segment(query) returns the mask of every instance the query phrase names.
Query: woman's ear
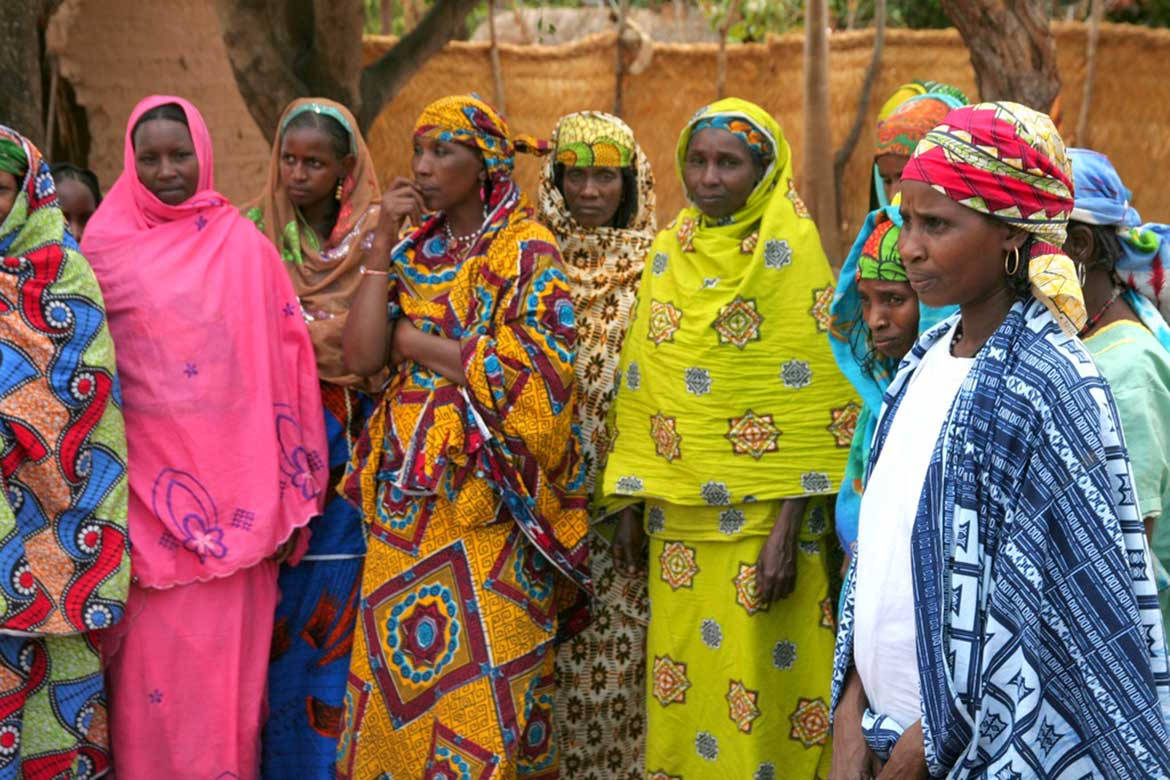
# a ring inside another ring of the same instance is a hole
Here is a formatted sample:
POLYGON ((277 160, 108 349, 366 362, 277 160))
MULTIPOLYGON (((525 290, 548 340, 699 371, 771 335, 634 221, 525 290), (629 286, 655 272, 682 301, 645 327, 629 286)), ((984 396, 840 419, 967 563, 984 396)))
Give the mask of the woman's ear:
POLYGON ((1022 249, 1029 237, 1029 234, 1018 227, 1007 225, 1003 245, 1003 250, 1005 254, 1022 249))
POLYGON ((352 175, 356 167, 357 157, 351 153, 342 158, 341 163, 346 177, 352 175))
POLYGON ((1096 254, 1095 240, 1091 229, 1086 225, 1075 222, 1070 222, 1064 247, 1066 254, 1079 265, 1090 265, 1096 254))

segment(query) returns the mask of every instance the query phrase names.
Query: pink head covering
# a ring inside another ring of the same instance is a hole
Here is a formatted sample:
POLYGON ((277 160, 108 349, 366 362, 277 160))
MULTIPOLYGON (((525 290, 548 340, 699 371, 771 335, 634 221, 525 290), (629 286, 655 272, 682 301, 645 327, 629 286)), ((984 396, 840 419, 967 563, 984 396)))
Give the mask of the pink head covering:
POLYGON ((165 587, 225 576, 267 557, 321 509, 328 479, 326 440, 313 350, 294 290, 273 245, 214 188, 211 137, 199 112, 187 100, 157 95, 141 102, 131 114, 125 137, 124 170, 86 228, 83 247, 102 288, 115 345, 129 449, 130 492, 129 519, 134 577, 142 586, 165 587), (178 206, 164 205, 137 178, 131 132, 144 112, 171 102, 185 111, 200 168, 197 194, 178 206))

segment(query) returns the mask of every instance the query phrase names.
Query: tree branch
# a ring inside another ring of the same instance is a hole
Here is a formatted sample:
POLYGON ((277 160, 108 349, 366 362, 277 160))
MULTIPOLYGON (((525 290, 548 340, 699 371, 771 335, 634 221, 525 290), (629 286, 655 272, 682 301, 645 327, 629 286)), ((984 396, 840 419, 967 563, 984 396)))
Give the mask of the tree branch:
POLYGON ((362 130, 367 130, 385 105, 429 57, 439 51, 463 30, 465 17, 477 4, 479 0, 437 0, 418 25, 381 57, 363 69, 360 78, 361 103, 357 114, 362 130))
POLYGON ((861 131, 866 121, 874 84, 881 68, 886 26, 886 0, 876 0, 874 13, 875 23, 875 33, 873 51, 866 72, 855 118, 848 134, 841 148, 835 154, 833 163, 835 202, 838 216, 843 213, 843 184, 844 172, 860 138, 861 131))

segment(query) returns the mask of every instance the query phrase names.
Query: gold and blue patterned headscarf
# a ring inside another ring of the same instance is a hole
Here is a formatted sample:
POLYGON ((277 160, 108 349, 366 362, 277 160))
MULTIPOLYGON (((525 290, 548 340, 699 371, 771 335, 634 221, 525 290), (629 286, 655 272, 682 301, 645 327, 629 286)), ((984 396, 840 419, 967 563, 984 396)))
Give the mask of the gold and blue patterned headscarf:
POLYGON ((548 143, 526 135, 512 135, 503 115, 475 95, 455 95, 442 98, 431 103, 421 112, 414 129, 414 135, 431 137, 441 141, 456 143, 476 149, 481 153, 488 175, 493 181, 511 178, 515 153, 545 154, 552 150, 548 143))
POLYGON ((567 115, 558 122, 553 142, 556 162, 569 167, 606 167, 627 168, 633 165, 635 144, 632 130, 620 119, 607 113, 596 111, 583 111, 567 115))

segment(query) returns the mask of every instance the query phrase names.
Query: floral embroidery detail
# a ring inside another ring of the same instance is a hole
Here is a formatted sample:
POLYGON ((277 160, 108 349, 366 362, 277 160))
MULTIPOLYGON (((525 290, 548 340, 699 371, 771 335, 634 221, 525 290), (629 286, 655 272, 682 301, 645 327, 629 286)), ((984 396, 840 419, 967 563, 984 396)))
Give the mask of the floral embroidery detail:
POLYGON ((755 564, 739 562, 739 572, 732 582, 735 588, 737 603, 746 610, 749 616, 768 609, 768 605, 763 602, 757 590, 756 577, 757 568, 755 564))
POLYGON ((701 758, 710 761, 714 761, 718 756, 719 749, 717 740, 715 736, 709 732, 703 731, 699 731, 695 740, 696 751, 701 758))
POLYGON ((773 238, 768 240, 765 244, 764 253, 764 261, 765 267, 778 270, 790 265, 792 261, 793 251, 787 240, 773 238))
POLYGON ((813 493, 818 494, 831 492, 831 482, 827 474, 816 472, 807 472, 801 476, 801 485, 803 490, 807 493, 813 493))
POLYGON ((758 243, 759 237, 759 230, 754 231, 744 238, 740 245, 740 250, 741 254, 749 255, 753 254, 758 243))
POLYGON ((685 370, 684 375, 684 381, 687 391, 697 396, 702 396, 710 392, 712 384, 711 376, 707 369, 699 367, 690 367, 685 370))
POLYGON ((649 533, 661 533, 665 526, 665 512, 660 506, 652 506, 647 513, 647 529, 649 533))
POLYGON ((820 545, 814 541, 799 541, 798 546, 802 553, 812 556, 816 556, 820 554, 820 545))
POLYGON ((674 340, 674 335, 681 326, 682 312, 670 303, 651 300, 648 332, 648 338, 657 346, 674 340))
POLYGON ((732 344, 742 350, 748 343, 760 340, 760 328, 764 318, 758 313, 754 299, 746 299, 737 295, 733 301, 720 308, 719 314, 712 325, 718 335, 720 344, 732 344))
POLYGON ((704 289, 711 289, 716 288, 720 281, 720 277, 708 277, 703 280, 702 287, 704 289))
POLYGON ((836 289, 831 285, 824 288, 813 290, 813 304, 809 311, 810 316, 814 318, 818 332, 824 333, 829 331, 832 321, 830 308, 836 289))
POLYGON ((785 387, 793 389, 801 389, 811 384, 812 372, 809 363, 801 360, 793 359, 782 364, 780 374, 781 380, 785 387))
POLYGON ((188 379, 192 378, 198 375, 198 369, 196 364, 192 362, 187 362, 184 369, 184 373, 188 379))
POLYGON ((826 510, 821 506, 817 506, 809 513, 808 522, 808 529, 811 534, 820 535, 826 531, 828 526, 828 521, 826 515, 826 510))
POLYGON ((682 588, 692 588, 694 577, 700 570, 696 563, 695 548, 691 548, 680 542, 667 542, 659 559, 661 571, 660 578, 671 587, 672 591, 682 588))
POLYGON ((682 437, 677 430, 677 418, 665 416, 660 412, 650 417, 650 435, 655 444, 656 453, 670 463, 681 457, 681 446, 682 437))
POLYGON ((803 218, 811 218, 811 214, 798 193, 794 181, 788 178, 787 185, 787 197, 792 203, 797 216, 803 218))
POLYGON ((642 491, 644 484, 641 478, 630 475, 619 477, 615 484, 615 489, 617 493, 624 494, 634 494, 642 491))
POLYGON ((774 423, 773 416, 769 414, 759 415, 748 409, 743 416, 728 419, 729 431, 723 436, 731 442, 733 454, 747 454, 757 460, 767 453, 778 451, 778 440, 782 433, 774 423))
POLYGON ((723 636, 721 628, 717 621, 711 618, 707 618, 701 622, 700 633, 701 638, 704 644, 710 648, 717 649, 721 646, 723 636))
POLYGON ((752 780, 775 780, 775 765, 771 762, 767 761, 760 764, 756 771, 753 775, 752 780))
POLYGON ((732 535, 739 532, 742 528, 745 522, 745 516, 739 509, 731 508, 720 513, 718 526, 721 533, 728 535, 732 535))
POLYGON ((655 275, 660 275, 664 273, 667 267, 669 256, 663 252, 658 252, 653 256, 652 266, 652 270, 655 275))
POLYGON ((653 695, 663 707, 673 703, 685 703, 687 690, 692 686, 686 675, 687 665, 682 662, 676 662, 667 655, 655 657, 653 667, 653 695))
POLYGON ((156 688, 148 694, 148 701, 152 704, 160 704, 163 700, 164 696, 162 691, 156 688))
POLYGON ((627 369, 627 387, 631 390, 637 391, 640 386, 640 368, 636 362, 631 362, 627 369))
POLYGON ((647 774, 647 780, 683 780, 682 776, 670 775, 661 770, 658 770, 647 774))
POLYGON ((746 688, 742 681, 730 680, 728 692, 725 697, 729 706, 728 716, 734 722, 742 733, 751 734, 753 721, 762 714, 757 705, 758 699, 758 691, 753 691, 746 688))
POLYGON ((824 744, 829 731, 829 712, 828 707, 822 698, 812 699, 798 698, 797 707, 790 716, 791 727, 790 738, 799 741, 806 748, 824 744))
POLYGON ((725 482, 710 481, 703 484, 700 489, 700 494, 706 504, 712 506, 728 506, 731 502, 731 496, 725 482))
POLYGON ((861 407, 858 403, 851 401, 842 407, 831 409, 831 421, 827 428, 834 438, 837 448, 847 448, 851 445, 861 407))
POLYGON ((788 640, 781 640, 776 643, 773 649, 772 656, 773 665, 780 671, 785 671, 791 669, 795 664, 797 657, 797 649, 795 644, 788 640))
POLYGON ((683 252, 689 252, 694 251, 693 241, 697 226, 697 221, 691 217, 687 217, 680 220, 676 233, 676 237, 683 252))

